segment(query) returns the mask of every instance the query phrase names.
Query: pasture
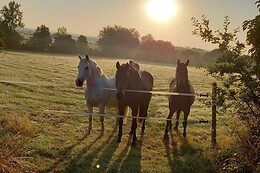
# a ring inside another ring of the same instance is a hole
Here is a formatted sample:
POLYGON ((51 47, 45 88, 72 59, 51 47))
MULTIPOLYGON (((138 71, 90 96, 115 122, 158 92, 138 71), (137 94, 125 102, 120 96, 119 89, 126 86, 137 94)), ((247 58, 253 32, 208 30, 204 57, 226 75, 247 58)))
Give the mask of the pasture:
MULTIPOLYGON (((34 135, 22 145, 17 152, 19 157, 23 157, 28 169, 33 171, 48 172, 171 172, 214 172, 218 171, 215 158, 216 151, 211 148, 211 124, 192 123, 198 120, 211 120, 211 109, 200 102, 201 98, 197 97, 189 115, 186 139, 182 137, 183 128, 181 123, 178 131, 172 131, 170 141, 166 143, 162 141, 166 124, 165 120, 147 120, 145 134, 141 137, 141 124, 138 123, 136 147, 131 147, 131 138, 129 134, 131 123, 131 118, 123 127, 122 143, 116 143, 118 130, 114 133, 112 129, 115 123, 115 117, 105 117, 105 135, 100 137, 100 124, 99 117, 94 117, 92 133, 86 139, 80 140, 88 128, 88 119, 87 115, 56 112, 51 110, 82 112, 86 111, 84 95, 84 88, 78 88, 74 85, 77 74, 77 67, 79 60, 77 56, 12 52, 0 52, 0 81, 6 81, 27 82, 29 83, 8 83, 0 82, 0 125, 1 144, 11 136, 19 133, 26 137, 33 133, 34 135)), ((154 91, 168 92, 169 83, 175 75, 175 65, 158 64, 138 61, 142 69, 149 71, 154 77, 154 91)), ((217 120, 217 144, 220 149, 233 144, 235 137, 232 131, 235 121, 228 116, 218 115, 217 120)), ((211 85, 214 79, 206 75, 205 70, 188 67, 189 77, 197 93, 211 93, 211 85)), ((159 118, 166 118, 168 114, 168 97, 163 95, 153 95, 148 112, 148 117, 159 118)), ((115 74, 117 59, 101 57, 91 57, 102 69, 109 78, 115 74)), ((115 115, 115 109, 107 109, 106 113, 115 115)), ((127 59, 119 59, 123 64, 127 59)), ((180 122, 182 122, 183 114, 181 114, 180 122)), ((93 109, 96 114, 99 109, 93 109)))

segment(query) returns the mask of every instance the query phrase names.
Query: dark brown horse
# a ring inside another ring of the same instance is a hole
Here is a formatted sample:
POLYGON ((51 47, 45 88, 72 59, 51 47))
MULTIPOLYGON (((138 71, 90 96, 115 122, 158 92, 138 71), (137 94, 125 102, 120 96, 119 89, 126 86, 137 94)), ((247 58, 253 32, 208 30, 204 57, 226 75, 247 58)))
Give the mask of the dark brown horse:
MULTIPOLYGON (((135 117, 139 116, 140 117, 147 117, 147 112, 152 95, 151 93, 130 92, 125 90, 136 90, 151 91, 153 87, 153 76, 149 72, 145 71, 140 71, 138 64, 133 66, 132 62, 120 65, 118 61, 116 64, 117 71, 116 72, 116 84, 118 104, 119 112, 120 115, 123 115, 125 107, 129 106, 132 110, 132 115, 135 117)), ((132 121, 131 131, 129 132, 133 134, 132 146, 135 146, 136 139, 136 131, 137 125, 136 118, 133 118, 132 121)), ((119 130, 117 142, 121 142, 123 118, 120 118, 119 123, 119 130)), ((143 119, 142 130, 142 134, 145 129, 145 119, 143 119)))
POLYGON ((169 98, 169 113, 165 131, 164 139, 169 140, 168 131, 169 127, 170 129, 172 128, 172 124, 171 120, 174 113, 177 111, 176 124, 174 128, 176 130, 178 129, 180 113, 183 111, 184 113, 184 118, 183 125, 184 129, 183 136, 186 137, 187 118, 190 112, 190 109, 193 103, 194 103, 195 97, 193 94, 195 93, 191 83, 188 79, 188 72, 187 67, 189 63, 188 59, 186 63, 181 63, 179 59, 178 58, 177 63, 175 78, 171 81, 169 88, 170 93, 171 92, 182 93, 191 94, 191 96, 175 95, 171 95, 169 98))

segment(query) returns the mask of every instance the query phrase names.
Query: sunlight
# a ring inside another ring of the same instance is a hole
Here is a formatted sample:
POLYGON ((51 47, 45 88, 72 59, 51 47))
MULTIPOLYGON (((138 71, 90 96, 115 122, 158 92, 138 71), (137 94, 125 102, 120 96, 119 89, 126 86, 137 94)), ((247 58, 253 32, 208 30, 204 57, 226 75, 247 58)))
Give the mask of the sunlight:
POLYGON ((176 4, 172 1, 174 0, 149 0, 146 5, 146 8, 147 12, 152 19, 159 21, 168 21, 176 14, 177 10, 176 4))

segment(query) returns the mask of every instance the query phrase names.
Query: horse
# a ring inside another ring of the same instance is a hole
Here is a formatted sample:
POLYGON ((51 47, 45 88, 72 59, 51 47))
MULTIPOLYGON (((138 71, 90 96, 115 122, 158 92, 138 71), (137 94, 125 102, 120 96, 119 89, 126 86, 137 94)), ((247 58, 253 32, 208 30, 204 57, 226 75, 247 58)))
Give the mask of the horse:
MULTIPOLYGON (((145 71, 141 71, 138 64, 135 64, 131 62, 120 65, 118 61, 116 64, 116 88, 117 92, 116 96, 118 100, 118 104, 119 114, 123 114, 124 109, 128 106, 131 108, 133 117, 132 122, 131 130, 130 132, 133 136, 132 142, 131 146, 135 146, 136 141, 137 137, 136 136, 137 120, 136 116, 143 117, 147 117, 147 112, 152 95, 151 93, 131 92, 126 90, 136 90, 151 91, 153 87, 153 83, 154 81, 153 77, 149 72, 145 71)), ((119 129, 117 141, 119 143, 121 142, 122 132, 122 128, 123 120, 121 117, 119 120, 119 129)), ((143 135, 145 128, 145 119, 141 118, 143 119, 142 130, 143 135)))
MULTIPOLYGON (((169 97, 169 114, 167 118, 165 132, 164 137, 165 141, 169 139, 168 133, 168 129, 172 129, 172 124, 171 120, 174 113, 177 111, 176 123, 174 129, 178 131, 179 120, 180 114, 183 110, 184 114, 184 116, 183 127, 184 127, 183 136, 186 137, 187 117, 188 118, 190 111, 190 109, 195 100, 195 96, 172 95, 171 95, 169 97)), ((189 60, 185 61, 187 62, 182 64, 178 58, 177 63, 175 78, 170 82, 169 91, 170 92, 174 92, 181 93, 194 94, 195 92, 193 87, 191 83, 188 78, 188 71, 187 67, 189 63, 189 60)))
MULTIPOLYGON (((90 134, 90 133, 92 129, 92 119, 93 107, 98 107, 99 109, 99 114, 101 114, 100 118, 101 126, 101 135, 103 135, 104 131, 104 116, 101 115, 103 115, 105 111, 105 107, 112 107, 116 108, 116 111, 118 115, 118 111, 117 107, 118 103, 116 96, 115 83, 115 77, 109 78, 104 74, 103 75, 102 69, 98 66, 96 62, 89 58, 88 54, 87 56, 87 53, 85 58, 79 57, 78 73, 76 81, 76 85, 82 87, 85 80, 87 81, 85 92, 85 95, 86 103, 89 115, 89 124, 88 129, 84 137, 90 134)), ((121 113, 121 115, 127 116, 128 112, 128 108, 125 108, 121 113)), ((118 124, 118 120, 117 119, 114 129, 116 129, 116 128, 118 124)))

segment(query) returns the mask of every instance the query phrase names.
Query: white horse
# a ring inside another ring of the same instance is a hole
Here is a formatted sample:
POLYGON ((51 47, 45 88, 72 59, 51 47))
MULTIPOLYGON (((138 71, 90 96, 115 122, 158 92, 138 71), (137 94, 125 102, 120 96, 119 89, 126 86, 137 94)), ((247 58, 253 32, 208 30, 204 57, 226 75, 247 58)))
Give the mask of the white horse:
MULTIPOLYGON (((80 61, 78 67, 78 75, 76 81, 76 85, 82 87, 85 80, 87 81, 85 92, 85 97, 88 111, 89 115, 89 124, 88 129, 85 135, 83 136, 86 136, 90 134, 92 127, 92 119, 93 107, 98 107, 99 109, 99 114, 103 115, 105 111, 105 107, 112 107, 116 108, 117 115, 118 113, 118 102, 116 96, 116 90, 107 90, 103 88, 108 88, 115 89, 115 77, 111 78, 109 78, 104 74, 103 73, 101 68, 97 66, 96 62, 92 60, 86 54, 86 58, 83 58, 79 56, 80 61)), ((104 116, 100 116, 101 128, 101 135, 103 135, 104 131, 104 116)), ((126 108, 124 112, 124 116, 126 117, 128 113, 128 108, 126 108)), ((114 128, 114 131, 117 126, 118 124, 118 117, 114 128)))

